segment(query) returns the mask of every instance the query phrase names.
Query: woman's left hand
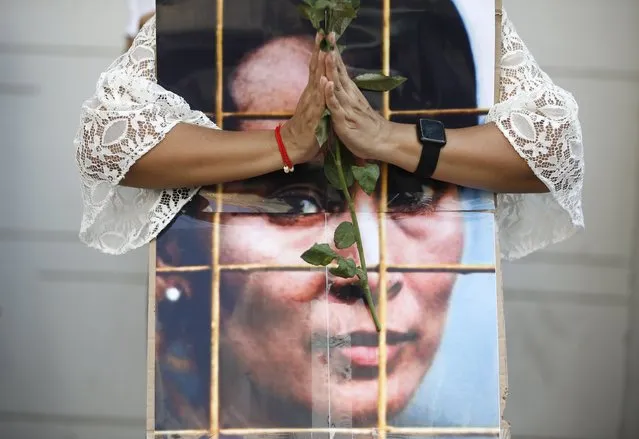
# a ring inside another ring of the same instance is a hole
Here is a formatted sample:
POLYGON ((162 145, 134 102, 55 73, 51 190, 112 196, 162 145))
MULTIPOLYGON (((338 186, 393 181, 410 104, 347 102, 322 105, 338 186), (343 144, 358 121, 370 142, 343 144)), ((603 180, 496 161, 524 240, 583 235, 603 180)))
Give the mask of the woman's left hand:
MULTIPOLYGON (((349 76, 338 49, 333 49, 326 57, 326 73, 329 80, 325 87, 326 104, 331 113, 331 119, 335 133, 346 147, 356 156, 363 159, 376 160, 383 160, 388 153, 391 123, 376 111, 372 109, 367 100, 349 76)), ((329 41, 335 46, 334 34, 330 34, 329 41)))

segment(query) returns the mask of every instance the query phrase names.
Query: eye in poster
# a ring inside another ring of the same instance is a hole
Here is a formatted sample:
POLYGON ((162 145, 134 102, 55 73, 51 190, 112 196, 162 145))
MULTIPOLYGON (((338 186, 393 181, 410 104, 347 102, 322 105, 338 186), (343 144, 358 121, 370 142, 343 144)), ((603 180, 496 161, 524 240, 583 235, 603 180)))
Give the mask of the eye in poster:
MULTIPOLYGON (((423 179, 384 163, 376 193, 354 192, 371 287, 385 334, 380 341, 357 285, 304 262, 299 256, 316 242, 331 242, 336 225, 350 218, 344 198, 326 182, 320 160, 295 167, 290 175, 281 171, 257 178, 202 189, 153 243, 149 333, 149 434, 155 438, 254 437, 375 437, 486 438, 499 436, 500 412, 498 308, 493 194, 423 179)), ((162 0, 157 7, 158 83, 180 95, 226 130, 272 129, 292 114, 306 82, 314 35, 314 28, 296 9, 303 0, 162 0)), ((406 83, 387 94, 365 92, 370 104, 391 120, 413 124, 420 115, 440 120, 449 128, 477 125, 495 100, 495 0, 366 0, 340 42, 346 46, 343 56, 351 75, 381 71, 406 77, 406 83)), ((356 252, 348 248, 344 253, 357 259, 356 252)))

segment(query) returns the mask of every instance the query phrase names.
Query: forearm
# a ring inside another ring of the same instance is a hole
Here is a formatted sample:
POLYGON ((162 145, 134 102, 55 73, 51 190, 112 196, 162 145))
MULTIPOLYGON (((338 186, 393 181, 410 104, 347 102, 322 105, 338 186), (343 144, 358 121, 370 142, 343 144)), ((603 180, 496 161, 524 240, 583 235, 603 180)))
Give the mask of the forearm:
MULTIPOLYGON (((182 123, 175 126, 160 143, 143 156, 133 165, 120 184, 126 186, 157 189, 184 187, 195 187, 240 180, 265 174, 282 169, 283 163, 273 131, 227 131, 208 128, 189 124, 182 123)), ((287 148, 289 156, 294 163, 299 162, 299 156, 294 148, 287 148)))
MULTIPOLYGON (((548 192, 547 188, 534 174, 526 162, 517 152, 493 123, 468 128, 447 130, 447 144, 441 151, 437 167, 432 177, 436 180, 471 188, 486 190, 499 193, 531 193, 548 192)), ((415 171, 419 162, 422 146, 418 140, 415 125, 393 123, 391 131, 389 153, 385 161, 411 172, 415 171)))

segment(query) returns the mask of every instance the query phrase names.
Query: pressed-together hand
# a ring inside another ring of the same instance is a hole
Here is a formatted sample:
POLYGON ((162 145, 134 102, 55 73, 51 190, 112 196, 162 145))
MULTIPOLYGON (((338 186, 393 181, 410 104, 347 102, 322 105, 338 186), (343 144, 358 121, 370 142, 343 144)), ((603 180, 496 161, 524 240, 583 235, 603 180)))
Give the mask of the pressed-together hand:
MULTIPOLYGON (((346 147, 358 157, 363 159, 384 160, 387 150, 386 145, 390 136, 390 123, 378 112, 372 108, 357 86, 349 77, 344 63, 338 50, 333 50, 326 57, 326 72, 328 79, 325 89, 326 104, 331 113, 331 118, 335 133, 346 147)), ((328 39, 334 46, 335 42, 333 33, 328 39)))
POLYGON ((320 147, 315 134, 318 124, 326 108, 325 99, 325 86, 328 81, 325 75, 325 53, 320 50, 320 43, 323 37, 319 34, 316 36, 314 48, 309 66, 309 76, 308 83, 299 100, 293 117, 283 125, 281 131, 282 139, 288 150, 294 163, 302 163, 313 159, 319 152, 320 147))

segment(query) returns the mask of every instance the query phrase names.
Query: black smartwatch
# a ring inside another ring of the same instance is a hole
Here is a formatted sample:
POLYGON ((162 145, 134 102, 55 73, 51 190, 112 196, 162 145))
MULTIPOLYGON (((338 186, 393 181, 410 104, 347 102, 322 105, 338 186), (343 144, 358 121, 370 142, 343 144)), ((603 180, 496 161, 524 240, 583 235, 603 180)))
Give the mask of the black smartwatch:
POLYGON ((415 174, 425 178, 430 178, 435 171, 437 166, 441 149, 446 145, 446 135, 445 128, 442 122, 436 120, 419 118, 416 125, 417 131, 417 135, 422 147, 420 158, 415 174))

